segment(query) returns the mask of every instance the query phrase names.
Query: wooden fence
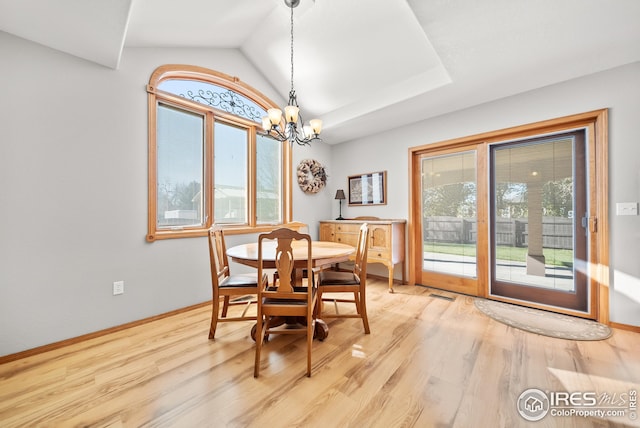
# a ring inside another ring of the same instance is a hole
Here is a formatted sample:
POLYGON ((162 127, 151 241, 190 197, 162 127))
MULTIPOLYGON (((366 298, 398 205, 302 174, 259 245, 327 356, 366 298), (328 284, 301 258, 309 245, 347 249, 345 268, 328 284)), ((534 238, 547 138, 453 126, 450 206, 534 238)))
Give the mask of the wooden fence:
MULTIPOLYGON (((463 218, 439 216, 423 218, 424 236, 425 241, 448 243, 475 243, 477 238, 477 223, 475 218, 463 218)), ((568 249, 573 249, 573 219, 561 217, 543 217, 543 248, 568 249)), ((526 217, 519 219, 496 219, 494 235, 497 245, 501 245, 521 247, 528 247, 528 222, 526 217)))

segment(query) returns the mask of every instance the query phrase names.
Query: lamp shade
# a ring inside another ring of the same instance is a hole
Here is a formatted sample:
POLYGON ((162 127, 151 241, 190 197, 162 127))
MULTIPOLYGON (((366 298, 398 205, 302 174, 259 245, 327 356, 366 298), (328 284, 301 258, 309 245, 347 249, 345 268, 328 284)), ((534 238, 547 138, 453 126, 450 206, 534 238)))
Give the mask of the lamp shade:
POLYGON ((268 131, 271 129, 272 125, 270 120, 268 116, 264 116, 263 118, 262 116, 262 124, 263 130, 268 131))
POLYGON ((267 113, 270 121, 273 126, 277 125, 280 123, 282 116, 282 111, 278 109, 274 108, 272 108, 267 110, 267 113))
POLYGON ((338 200, 342 200, 346 199, 346 197, 344 192, 342 189, 338 189, 336 192, 335 199, 338 200))
POLYGON ((299 109, 297 106, 291 105, 287 105, 284 110, 285 110, 285 119, 287 123, 297 123, 298 121, 299 109))
POLYGON ((309 123, 313 133, 317 135, 321 133, 322 127, 322 120, 318 119, 311 119, 309 123))

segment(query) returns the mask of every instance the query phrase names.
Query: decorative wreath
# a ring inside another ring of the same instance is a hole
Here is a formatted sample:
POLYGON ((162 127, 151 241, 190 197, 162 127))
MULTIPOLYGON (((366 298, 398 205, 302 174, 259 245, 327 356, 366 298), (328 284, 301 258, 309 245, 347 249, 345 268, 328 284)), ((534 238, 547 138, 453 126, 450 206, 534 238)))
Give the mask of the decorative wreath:
POLYGON ((299 164, 297 168, 297 178, 300 188, 306 193, 316 193, 326 186, 327 175, 324 167, 318 161, 310 159, 304 159, 299 164))

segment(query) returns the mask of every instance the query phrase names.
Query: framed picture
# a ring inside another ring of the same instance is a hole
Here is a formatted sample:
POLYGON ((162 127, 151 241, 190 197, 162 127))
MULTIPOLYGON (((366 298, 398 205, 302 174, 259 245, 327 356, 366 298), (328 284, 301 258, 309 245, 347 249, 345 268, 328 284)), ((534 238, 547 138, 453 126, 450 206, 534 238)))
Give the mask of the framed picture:
POLYGON ((348 202, 349 206, 374 205, 382 205, 387 203, 386 192, 386 171, 372 173, 348 176, 348 187, 349 191, 348 202))

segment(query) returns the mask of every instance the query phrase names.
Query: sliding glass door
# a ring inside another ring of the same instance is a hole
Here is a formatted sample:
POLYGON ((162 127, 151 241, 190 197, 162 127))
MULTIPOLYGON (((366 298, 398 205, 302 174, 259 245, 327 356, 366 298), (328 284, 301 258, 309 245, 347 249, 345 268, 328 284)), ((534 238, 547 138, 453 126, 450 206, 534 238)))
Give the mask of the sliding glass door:
POLYGON ((410 148, 410 154, 409 283, 524 305, 608 322, 609 268, 607 110, 599 110, 410 148))

